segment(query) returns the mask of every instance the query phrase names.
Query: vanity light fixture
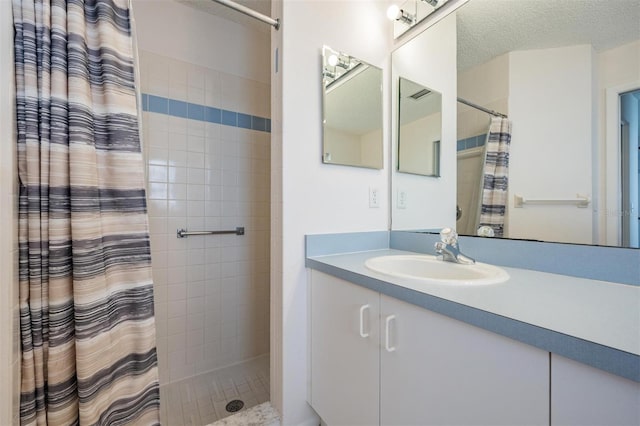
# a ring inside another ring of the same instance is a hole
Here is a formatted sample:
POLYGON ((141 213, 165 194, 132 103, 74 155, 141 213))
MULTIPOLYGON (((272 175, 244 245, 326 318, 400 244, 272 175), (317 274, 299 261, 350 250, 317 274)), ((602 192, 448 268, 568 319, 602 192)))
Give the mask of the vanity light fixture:
POLYGON ((323 69, 323 80, 326 88, 327 87, 351 71, 359 65, 359 61, 354 59, 349 55, 341 52, 335 51, 325 46, 323 49, 324 64, 323 69))
POLYGON ((340 54, 331 54, 328 58, 327 62, 329 66, 335 67, 337 66, 343 68, 347 70, 351 68, 351 58, 348 56, 344 56, 340 54))
POLYGON ((331 71, 326 67, 324 69, 323 76, 325 80, 325 85, 327 85, 332 81, 336 79, 337 77, 336 73, 335 73, 331 71))
POLYGON ((387 16, 390 20, 395 21, 399 21, 404 23, 412 27, 416 22, 416 16, 405 11, 398 6, 393 3, 387 10, 387 16))

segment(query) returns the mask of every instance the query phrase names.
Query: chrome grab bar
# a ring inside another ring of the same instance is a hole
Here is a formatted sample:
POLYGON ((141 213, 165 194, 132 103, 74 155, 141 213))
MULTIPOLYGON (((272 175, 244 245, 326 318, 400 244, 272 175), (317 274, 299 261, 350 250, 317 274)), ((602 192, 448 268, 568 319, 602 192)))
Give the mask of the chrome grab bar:
POLYGON ((590 197, 586 195, 581 194, 577 194, 575 199, 532 199, 526 198, 519 194, 514 194, 514 208, 523 208, 525 204, 537 204, 560 205, 564 204, 567 205, 574 205, 579 208, 587 208, 591 201, 590 197))
POLYGON ((226 234, 245 235, 245 227, 236 227, 236 230, 212 231, 188 231, 185 229, 177 229, 177 238, 185 238, 189 236, 202 235, 219 235, 226 234))

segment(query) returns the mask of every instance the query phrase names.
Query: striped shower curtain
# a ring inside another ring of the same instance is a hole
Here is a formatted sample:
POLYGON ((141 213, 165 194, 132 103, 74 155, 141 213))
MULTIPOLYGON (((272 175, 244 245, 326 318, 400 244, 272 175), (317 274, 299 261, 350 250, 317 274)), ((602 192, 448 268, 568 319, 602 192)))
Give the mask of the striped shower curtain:
POLYGON ((159 424, 159 403, 150 250, 141 149, 139 138, 129 7, 128 0, 13 0, 15 39, 16 96, 20 193, 19 198, 19 235, 20 317, 22 352, 22 372, 20 416, 22 425, 84 425, 159 424))
POLYGON ((485 158, 483 173, 483 181, 482 200, 479 227, 488 226, 492 228, 496 237, 503 237, 507 200, 508 178, 509 152, 511 137, 511 123, 508 119, 499 117, 492 117, 486 145, 485 158))

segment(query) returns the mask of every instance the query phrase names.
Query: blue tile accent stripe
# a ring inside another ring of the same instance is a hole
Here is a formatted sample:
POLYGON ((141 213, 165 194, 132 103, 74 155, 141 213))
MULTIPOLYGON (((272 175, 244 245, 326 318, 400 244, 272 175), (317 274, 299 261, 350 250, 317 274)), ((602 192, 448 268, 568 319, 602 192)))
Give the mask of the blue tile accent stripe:
POLYGON ((247 114, 198 104, 142 93, 142 103, 143 111, 164 114, 177 117, 242 128, 270 133, 271 129, 271 121, 269 118, 254 116, 247 114))
POLYGON ((473 136, 468 138, 457 140, 457 151, 462 151, 467 149, 471 149, 477 147, 484 146, 486 140, 487 134, 479 134, 481 135, 473 136))

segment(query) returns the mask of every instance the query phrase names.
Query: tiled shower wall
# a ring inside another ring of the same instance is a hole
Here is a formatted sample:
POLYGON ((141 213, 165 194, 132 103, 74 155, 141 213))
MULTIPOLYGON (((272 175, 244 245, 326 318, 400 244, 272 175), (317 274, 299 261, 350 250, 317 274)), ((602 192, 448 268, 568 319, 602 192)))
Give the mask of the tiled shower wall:
POLYGON ((147 160, 150 227, 156 304, 157 337, 161 385, 267 353, 269 349, 269 298, 270 154, 269 85, 148 52, 140 51, 143 100, 143 141, 147 160), (245 235, 194 236, 182 239, 176 237, 176 229, 201 230, 222 230, 233 229, 245 226, 245 235))

